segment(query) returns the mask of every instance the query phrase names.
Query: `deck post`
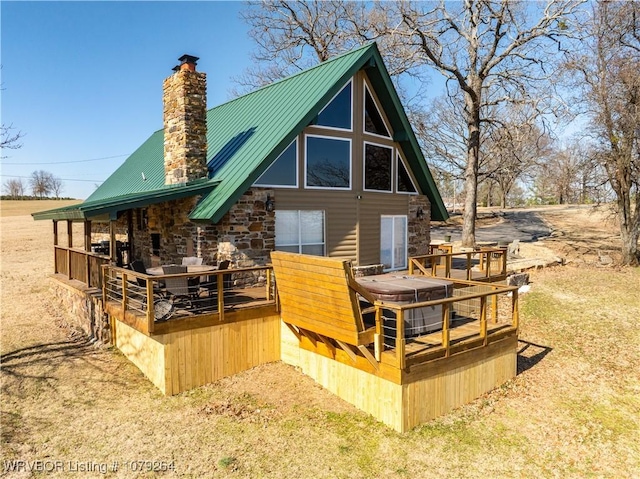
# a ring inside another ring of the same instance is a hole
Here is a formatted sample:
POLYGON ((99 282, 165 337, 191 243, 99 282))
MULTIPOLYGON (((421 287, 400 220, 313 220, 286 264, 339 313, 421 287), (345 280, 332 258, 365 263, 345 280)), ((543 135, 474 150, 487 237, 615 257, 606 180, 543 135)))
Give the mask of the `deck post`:
POLYGON ((375 315, 376 327, 376 331, 374 337, 374 349, 375 357, 376 361, 380 362, 383 349, 384 341, 382 323, 383 319, 382 312, 382 308, 378 305, 376 305, 375 315))
POLYGON ((271 273, 268 269, 266 272, 266 298, 267 300, 271 300, 271 286, 272 282, 271 277, 271 273))
POLYGON ((73 279, 72 266, 71 249, 73 245, 73 224, 71 220, 67 220, 67 242, 68 240, 67 249, 67 275, 68 279, 73 279))
MULTIPOLYGON (((487 337, 487 305, 486 296, 482 296, 480 299, 480 336, 483 340, 483 345, 486 346, 488 338, 487 337)), ((497 297, 493 294, 493 298, 497 297)))
POLYGON ((147 278, 146 284, 147 306, 147 315, 148 333, 151 334, 154 332, 155 320, 153 288, 153 280, 147 278))
POLYGON ((59 273, 57 265, 57 250, 56 246, 58 246, 58 222, 57 220, 53 220, 53 234, 54 256, 54 272, 55 274, 59 273))
POLYGON ((519 327, 519 322, 518 299, 518 289, 514 289, 512 293, 512 317, 513 327, 517 330, 519 327))
POLYGON ((466 266, 467 278, 465 279, 470 280, 472 279, 471 264, 471 252, 467 252, 466 254, 467 258, 466 266))
MULTIPOLYGON (((84 248, 87 253, 91 252, 91 221, 85 219, 84 226, 84 248)), ((86 282, 88 287, 91 287, 91 279, 90 258, 90 254, 85 254, 85 260, 86 282)))
POLYGON ((127 275, 126 273, 122 273, 122 305, 123 315, 126 315, 126 312, 128 299, 127 295, 128 291, 126 286, 127 284, 127 275))
POLYGON ((404 310, 400 309, 396 311, 397 320, 396 341, 396 358, 399 369, 405 369, 406 365, 405 350, 405 342, 404 319, 404 310))
POLYGON ((445 350, 445 357, 449 357, 450 353, 450 329, 449 325, 450 307, 450 303, 449 302, 442 304, 442 345, 445 350))
POLYGON ((498 299, 497 294, 493 294, 492 297, 492 322, 493 324, 497 324, 498 318, 498 299))
POLYGON ((117 261, 116 242, 116 221, 111 219, 109 223, 110 245, 110 261, 115 265, 117 261))
POLYGON ((217 278, 217 288, 218 296, 217 300, 218 304, 218 313, 219 321, 223 323, 224 317, 224 275, 218 273, 217 278))

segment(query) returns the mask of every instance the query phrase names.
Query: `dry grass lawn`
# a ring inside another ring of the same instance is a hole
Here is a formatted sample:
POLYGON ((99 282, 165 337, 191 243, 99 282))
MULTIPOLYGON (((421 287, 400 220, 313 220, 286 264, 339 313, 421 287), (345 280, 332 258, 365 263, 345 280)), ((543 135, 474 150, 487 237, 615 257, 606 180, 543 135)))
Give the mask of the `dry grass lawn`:
POLYGON ((533 273, 531 292, 522 297, 522 325, 518 377, 471 404, 404 434, 396 433, 327 392, 292 368, 276 362, 174 397, 164 397, 115 349, 96 347, 63 325, 64 314, 51 308, 47 277, 52 271, 51 221, 33 222, 24 203, 19 214, 4 215, 16 205, 1 204, 1 362, 2 463, 0 477, 113 477, 414 478, 640 477, 640 274, 640 270, 566 266, 533 273), (157 461, 155 467, 172 466, 172 470, 161 472, 138 472, 150 464, 127 461, 157 461), (7 472, 9 460, 28 461, 23 471, 7 472), (39 466, 58 469, 49 473, 29 473, 28 468, 39 466))

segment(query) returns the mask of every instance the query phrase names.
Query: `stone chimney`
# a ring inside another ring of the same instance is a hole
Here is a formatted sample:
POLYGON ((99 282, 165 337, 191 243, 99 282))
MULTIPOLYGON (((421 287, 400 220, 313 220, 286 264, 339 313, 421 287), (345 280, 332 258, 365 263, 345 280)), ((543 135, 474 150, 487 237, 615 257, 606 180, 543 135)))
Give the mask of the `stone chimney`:
POLYGON ((206 78, 206 74, 195 70, 198 57, 185 54, 179 58, 180 64, 172 69, 175 73, 163 81, 164 153, 165 185, 189 182, 207 176, 206 78))

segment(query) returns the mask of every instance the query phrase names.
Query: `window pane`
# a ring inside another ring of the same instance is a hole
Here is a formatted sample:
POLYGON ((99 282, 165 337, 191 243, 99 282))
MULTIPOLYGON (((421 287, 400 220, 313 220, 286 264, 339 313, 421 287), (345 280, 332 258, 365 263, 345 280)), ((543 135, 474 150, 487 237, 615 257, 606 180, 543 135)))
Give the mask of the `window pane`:
POLYGON ((297 141, 294 141, 289 147, 285 149, 260 177, 255 184, 258 185, 281 186, 296 186, 297 182, 297 141))
POLYGON ((275 249, 279 251, 289 252, 294 253, 299 253, 299 247, 298 245, 292 246, 286 246, 276 245, 275 249))
POLYGON ((317 120, 317 125, 350 130, 351 128, 351 83, 348 83, 343 89, 319 114, 317 120))
POLYGON ((324 211, 294 211, 276 210, 275 239, 275 250, 308 254, 323 256, 325 254, 324 239, 324 211))
POLYGON ((381 241, 380 262, 384 264, 384 269, 390 269, 392 266, 392 243, 393 233, 392 228, 393 222, 392 218, 388 217, 382 217, 381 220, 381 233, 380 235, 381 241))
POLYGON ((391 172, 392 150, 389 148, 369 144, 365 144, 365 190, 391 191, 391 172))
POLYGON ((406 268, 406 229, 406 217, 394 217, 394 253, 393 268, 406 268))
POLYGON ((350 188, 350 141, 327 138, 312 137, 308 136, 306 143, 306 159, 307 177, 306 182, 307 186, 317 187, 338 188, 350 188))
POLYGON ((371 133, 383 136, 390 137, 390 135, 370 93, 365 86, 365 131, 371 133))
POLYGON ((296 249, 299 242, 299 229, 298 212, 296 211, 277 210, 275 213, 275 228, 276 232, 275 241, 276 246, 287 245, 296 245, 296 249))
POLYGON ((323 235, 324 231, 323 211, 300 211, 301 244, 313 244, 324 243, 324 239, 323 235))
POLYGON ((397 191, 402 192, 415 193, 416 189, 405 167, 403 162, 399 156, 397 158, 397 191))
POLYGON ((324 256, 324 245, 303 245, 302 248, 302 253, 305 254, 320 256, 324 256))

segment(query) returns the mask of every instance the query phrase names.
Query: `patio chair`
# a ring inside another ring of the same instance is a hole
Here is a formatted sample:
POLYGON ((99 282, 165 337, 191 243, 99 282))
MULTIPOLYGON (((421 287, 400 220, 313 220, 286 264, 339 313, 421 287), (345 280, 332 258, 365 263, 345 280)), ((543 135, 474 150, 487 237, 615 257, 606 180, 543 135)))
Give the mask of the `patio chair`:
MULTIPOLYGON (((200 287, 205 290, 206 294, 209 296, 213 294, 217 294, 218 283, 218 279, 219 275, 210 275, 207 280, 208 281, 200 283, 200 287)), ((228 288, 231 283, 231 274, 223 274, 223 287, 228 288)), ((218 265, 218 270, 228 270, 231 261, 225 260, 218 265)))
MULTIPOLYGON (((174 278, 166 278, 165 283, 166 289, 174 305, 183 305, 190 308, 192 304, 191 300, 196 297, 199 289, 199 277, 193 278, 191 286, 188 277, 176 277, 174 278)), ((179 265, 165 265, 162 266, 164 274, 169 275, 178 274, 187 272, 187 266, 179 265)))
MULTIPOLYGON (((135 260, 129 264, 129 269, 130 269, 136 272, 146 274, 147 272, 145 266, 141 260, 135 260)), ((161 282, 154 282, 153 288, 154 294, 158 294, 163 295, 165 291, 164 288, 164 284, 161 282)), ((139 287, 146 289, 146 280, 142 278, 136 277, 136 282, 139 287)))

